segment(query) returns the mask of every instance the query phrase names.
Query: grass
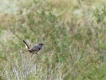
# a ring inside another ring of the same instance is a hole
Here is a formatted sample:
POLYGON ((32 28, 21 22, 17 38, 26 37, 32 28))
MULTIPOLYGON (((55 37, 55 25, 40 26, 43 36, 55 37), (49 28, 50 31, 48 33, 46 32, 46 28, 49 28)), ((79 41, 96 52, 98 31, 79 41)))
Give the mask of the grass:
POLYGON ((106 21, 105 17, 106 15, 106 6, 105 8, 106 1, 101 0, 99 1, 91 0, 93 1, 85 0, 87 1, 77 0, 73 1, 67 0, 44 0, 46 1, 40 0, 32 0, 28 1, 22 0, 24 1, 18 0, 20 1, 14 0, 15 1, 9 0, 5 1, 1 0, 0 4, 0 59, 0 80, 104 80, 106 79, 105 75, 106 69, 105 65, 106 61, 105 53, 106 51, 106 41, 105 37, 106 27, 105 29, 106 21), (39 53, 39 59, 37 59, 36 53, 31 59, 31 55, 27 52, 23 43, 22 40, 26 40, 31 47, 35 44, 33 43, 38 43, 42 42, 46 44, 45 45, 39 53))

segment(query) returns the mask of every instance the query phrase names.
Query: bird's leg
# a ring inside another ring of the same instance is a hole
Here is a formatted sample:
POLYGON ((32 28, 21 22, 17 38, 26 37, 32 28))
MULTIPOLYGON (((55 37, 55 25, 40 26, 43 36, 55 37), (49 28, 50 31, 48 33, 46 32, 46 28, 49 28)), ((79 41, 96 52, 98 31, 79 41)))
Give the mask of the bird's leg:
POLYGON ((38 53, 36 51, 36 53, 38 57, 38 53))
POLYGON ((39 60, 39 56, 37 52, 36 53, 38 61, 39 60))
POLYGON ((31 56, 32 57, 34 53, 32 53, 31 56))

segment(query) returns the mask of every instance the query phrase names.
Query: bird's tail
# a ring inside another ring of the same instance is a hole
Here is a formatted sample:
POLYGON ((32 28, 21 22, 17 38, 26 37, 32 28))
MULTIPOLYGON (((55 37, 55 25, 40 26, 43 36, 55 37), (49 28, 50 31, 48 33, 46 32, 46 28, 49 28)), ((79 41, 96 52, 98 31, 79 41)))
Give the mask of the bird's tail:
POLYGON ((29 50, 29 47, 25 40, 23 40, 24 44, 25 44, 27 49, 29 50))

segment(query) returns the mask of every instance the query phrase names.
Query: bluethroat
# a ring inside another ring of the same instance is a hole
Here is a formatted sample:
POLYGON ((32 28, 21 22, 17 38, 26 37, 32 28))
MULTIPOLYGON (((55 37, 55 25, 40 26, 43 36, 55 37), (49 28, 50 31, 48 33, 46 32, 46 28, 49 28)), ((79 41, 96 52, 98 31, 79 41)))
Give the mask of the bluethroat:
POLYGON ((28 50, 32 55, 31 56, 35 53, 38 55, 37 52, 41 50, 43 45, 45 44, 41 43, 37 44, 39 45, 34 45, 31 49, 29 46, 24 39, 23 41, 26 46, 26 47, 28 50))

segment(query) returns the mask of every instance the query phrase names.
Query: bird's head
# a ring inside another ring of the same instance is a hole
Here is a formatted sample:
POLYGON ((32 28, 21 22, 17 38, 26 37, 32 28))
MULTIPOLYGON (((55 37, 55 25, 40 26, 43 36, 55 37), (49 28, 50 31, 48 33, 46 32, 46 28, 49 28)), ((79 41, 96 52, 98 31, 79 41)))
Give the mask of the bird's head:
POLYGON ((40 46, 46 45, 43 43, 39 43, 40 46))

